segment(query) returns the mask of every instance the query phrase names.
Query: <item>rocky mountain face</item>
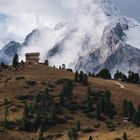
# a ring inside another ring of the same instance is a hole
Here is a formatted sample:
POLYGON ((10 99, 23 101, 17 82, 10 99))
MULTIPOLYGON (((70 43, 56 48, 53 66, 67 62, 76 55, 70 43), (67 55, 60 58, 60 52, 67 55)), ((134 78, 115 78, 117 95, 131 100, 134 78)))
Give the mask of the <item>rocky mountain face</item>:
POLYGON ((125 36, 125 35, 120 25, 119 26, 117 23, 116 28, 110 30, 110 31, 106 28, 104 31, 103 36, 101 40, 101 46, 95 50, 91 52, 85 56, 80 57, 76 66, 76 70, 80 70, 79 69, 92 72, 99 72, 101 69, 106 68, 112 72, 113 75, 117 70, 123 71, 122 72, 126 73, 130 70, 140 73, 140 49, 135 48, 123 42, 123 41, 122 37, 125 36))
POLYGON ((13 41, 10 42, 6 45, 0 50, 0 62, 4 62, 6 64, 11 64, 13 58, 15 54, 19 54, 20 55, 22 51, 22 49, 23 51, 25 47, 30 45, 31 44, 36 44, 38 41, 41 35, 39 30, 37 29, 35 30, 34 30, 26 36, 26 37, 23 43, 21 43, 13 41), (33 38, 35 39, 32 39, 33 38))
POLYGON ((73 18, 69 23, 61 22, 56 25, 54 29, 38 29, 34 30, 26 37, 24 42, 21 44, 14 42, 10 43, 3 48, 0 52, 0 61, 3 61, 9 63, 11 58, 14 54, 19 52, 28 48, 28 52, 31 46, 37 46, 30 50, 38 51, 38 46, 43 46, 41 50, 41 54, 43 57, 43 61, 47 58, 50 62, 50 64, 58 66, 64 63, 68 67, 78 71, 82 70, 86 72, 99 72, 102 68, 106 68, 110 70, 114 74, 118 70, 126 73, 130 70, 140 73, 140 50, 131 44, 127 43, 130 37, 129 33, 133 33, 132 32, 135 28, 140 29, 140 25, 137 22, 122 15, 118 8, 108 0, 80 0, 78 4, 77 11, 73 18))
POLYGON ((19 43, 14 41, 11 41, 10 43, 5 46, 4 46, 2 50, 0 50, 0 62, 4 62, 6 64, 11 64, 12 62, 13 57, 17 52, 17 55, 20 51, 22 47, 23 46, 19 43))
MULTIPOLYGON (((82 70, 86 72, 93 72, 98 73, 101 69, 105 68, 109 69, 112 73, 113 74, 118 70, 119 70, 127 74, 129 70, 131 70, 140 73, 140 67, 139 63, 140 57, 140 49, 135 48, 135 46, 131 46, 131 45, 126 43, 127 37, 126 31, 127 32, 131 28, 135 28, 135 22, 122 15, 121 14, 119 10, 109 1, 96 1, 88 0, 90 1, 84 3, 84 5, 87 9, 84 12, 84 14, 82 10, 82 16, 83 14, 91 18, 87 21, 97 20, 98 23, 101 19, 99 18, 94 18, 93 16, 97 12, 92 9, 93 3, 98 4, 98 8, 102 10, 100 14, 105 12, 105 17, 109 19, 109 23, 105 25, 100 37, 99 40, 95 39, 93 39, 95 36, 96 29, 89 31, 85 31, 81 38, 76 39, 82 42, 77 45, 81 44, 80 48, 77 52, 77 56, 70 65, 71 66, 75 65, 72 67, 76 70, 82 70)), ((78 31, 79 33, 78 28, 73 28, 73 30, 67 34, 63 40, 61 40, 61 43, 57 44, 57 48, 56 50, 56 46, 48 52, 52 55, 47 58, 51 60, 52 56, 58 56, 56 51, 57 49, 59 54, 62 54, 68 41, 73 43, 74 42, 70 40, 78 31)), ((98 29, 98 24, 97 27, 98 29)))

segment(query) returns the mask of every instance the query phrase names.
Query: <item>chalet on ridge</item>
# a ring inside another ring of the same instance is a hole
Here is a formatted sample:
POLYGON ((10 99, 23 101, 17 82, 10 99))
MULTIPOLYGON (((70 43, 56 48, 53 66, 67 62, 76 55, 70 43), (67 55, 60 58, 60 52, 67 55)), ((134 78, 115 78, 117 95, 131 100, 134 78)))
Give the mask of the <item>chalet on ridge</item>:
POLYGON ((36 53, 26 53, 25 55, 26 59, 26 63, 29 64, 39 64, 40 57, 39 59, 40 53, 38 52, 34 52, 36 53))

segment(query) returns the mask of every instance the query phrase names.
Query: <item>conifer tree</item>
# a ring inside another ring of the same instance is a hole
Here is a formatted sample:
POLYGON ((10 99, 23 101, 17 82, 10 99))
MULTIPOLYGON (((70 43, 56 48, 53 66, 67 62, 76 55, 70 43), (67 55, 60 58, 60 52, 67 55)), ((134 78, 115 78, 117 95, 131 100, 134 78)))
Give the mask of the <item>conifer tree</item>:
POLYGON ((83 83, 83 82, 84 76, 83 78, 84 75, 82 70, 79 75, 79 82, 82 83, 83 83))
POLYGON ((124 100, 123 105, 123 117, 128 117, 128 111, 129 113, 128 105, 128 101, 126 100, 124 100))
POLYGON ((88 101, 88 112, 92 112, 93 110, 93 102, 91 97, 88 101))
POLYGON ((110 91, 107 91, 105 95, 105 114, 108 115, 109 115, 110 109, 111 101, 110 97, 111 99, 111 95, 110 91))
POLYGON ((88 102, 91 98, 91 94, 92 92, 90 87, 88 87, 87 94, 87 100, 88 102))
POLYGON ((88 85, 88 78, 87 74, 84 74, 83 79, 83 83, 85 86, 88 85))
POLYGON ((100 107, 102 114, 105 110, 105 96, 103 94, 100 99, 100 107))
POLYGON ((138 112, 135 112, 133 118, 133 122, 138 126, 140 126, 140 111, 136 111, 138 112))
POLYGON ((92 76, 93 77, 95 77, 95 73, 93 71, 92 76))
POLYGON ((75 76, 75 82, 78 82, 78 75, 79 77, 78 71, 76 71, 75 76))
POLYGON ((22 120, 22 125, 21 123, 22 127, 23 130, 28 130, 29 125, 28 127, 29 123, 28 112, 28 107, 26 101, 24 104, 24 108, 22 120))
POLYGON ((89 140, 93 140, 92 135, 91 137, 90 135, 89 140))
POLYGON ((63 89, 60 93, 59 96, 60 104, 63 104, 64 103, 65 93, 64 86, 63 89))
POLYGON ((129 119, 133 120, 132 119, 132 118, 135 112, 135 109, 133 104, 130 100, 128 103, 128 108, 129 112, 128 116, 129 114, 129 119))
POLYGON ((111 75, 109 70, 105 69, 103 69, 95 76, 100 77, 104 79, 111 79, 111 75))
POLYGON ((44 96, 45 100, 49 100, 49 89, 47 87, 45 90, 45 98, 44 96))
POLYGON ((56 111, 54 103, 52 103, 52 104, 49 115, 50 116, 50 120, 53 121, 55 120, 56 116, 56 111))
POLYGON ((101 116, 101 111, 100 104, 98 102, 96 105, 96 119, 99 120, 100 120, 101 116))
POLYGON ((14 56, 12 64, 13 64, 13 68, 17 68, 19 63, 18 55, 16 53, 15 56, 14 56))
POLYGON ((9 114, 8 108, 9 107, 5 106, 5 110, 4 119, 4 127, 7 128, 8 128, 8 119, 7 118, 9 114))
POLYGON ((81 127, 80 121, 78 120, 76 124, 76 127, 77 131, 80 131, 81 127))
POLYGON ((138 107, 138 111, 140 112, 140 104, 138 107))
POLYGON ((68 133, 69 140, 78 140, 78 138, 79 136, 77 131, 76 128, 73 128, 69 130, 68 133))
POLYGON ((46 140, 44 138, 43 131, 40 127, 39 133, 38 140, 46 140))
POLYGON ((92 75, 90 71, 88 74, 89 77, 92 77, 92 75))
POLYGON ((126 132, 124 132, 123 135, 123 140, 128 140, 126 132))

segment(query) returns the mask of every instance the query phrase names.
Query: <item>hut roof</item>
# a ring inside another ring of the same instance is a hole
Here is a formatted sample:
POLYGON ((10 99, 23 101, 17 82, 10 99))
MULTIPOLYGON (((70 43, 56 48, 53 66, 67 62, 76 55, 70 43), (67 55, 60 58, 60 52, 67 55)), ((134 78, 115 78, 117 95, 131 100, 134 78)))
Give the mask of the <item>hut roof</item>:
POLYGON ((39 52, 35 52, 33 53, 27 53, 24 55, 29 56, 39 56, 41 54, 39 52))

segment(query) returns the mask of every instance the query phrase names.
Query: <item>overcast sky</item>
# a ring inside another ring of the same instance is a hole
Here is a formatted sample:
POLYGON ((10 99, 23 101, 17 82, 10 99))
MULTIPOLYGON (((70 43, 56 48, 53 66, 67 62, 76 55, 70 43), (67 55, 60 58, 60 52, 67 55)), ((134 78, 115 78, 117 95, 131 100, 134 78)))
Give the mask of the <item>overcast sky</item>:
MULTIPOLYGON (((1 41, 6 40, 8 41, 14 39, 21 42, 28 33, 33 29, 38 28, 43 26, 47 26, 52 27, 60 21, 63 21, 71 19, 71 15, 73 12, 77 3, 75 2, 79 0, 0 0, 0 41, 1 41), (18 28, 18 33, 17 31, 18 28)), ((140 0, 111 0, 116 3, 124 15, 126 15, 129 17, 135 18, 136 20, 140 21, 140 0)), ((0 42, 0 46, 1 46, 1 42, 0 42)))
POLYGON ((129 17, 134 18, 139 21, 140 21, 140 0, 112 0, 113 2, 117 4, 117 5, 120 9, 123 14, 129 17))

